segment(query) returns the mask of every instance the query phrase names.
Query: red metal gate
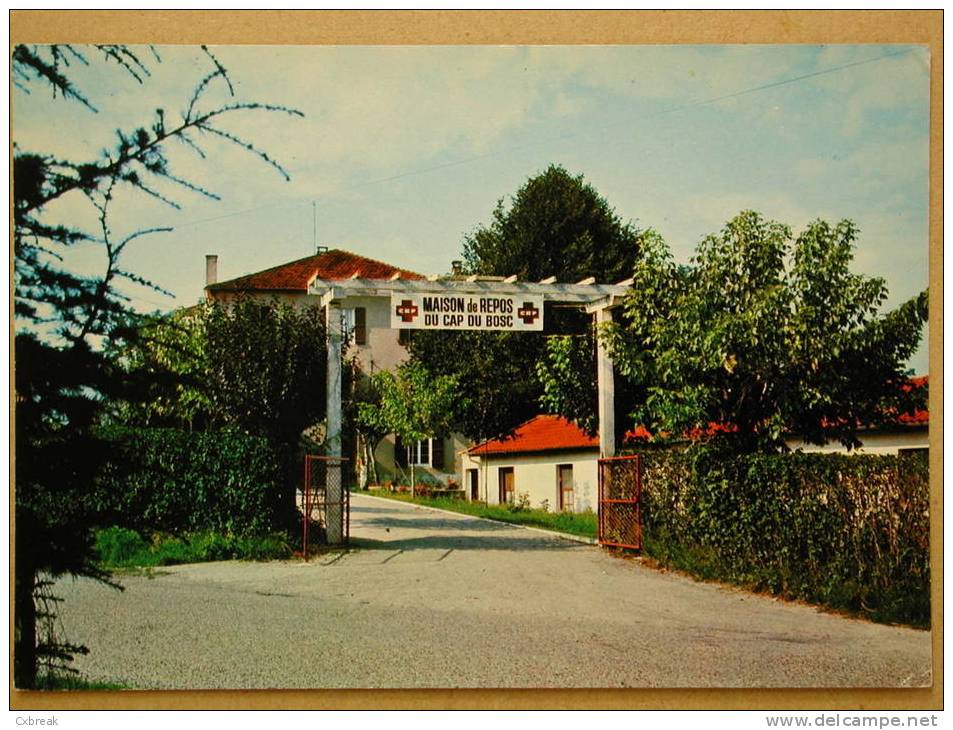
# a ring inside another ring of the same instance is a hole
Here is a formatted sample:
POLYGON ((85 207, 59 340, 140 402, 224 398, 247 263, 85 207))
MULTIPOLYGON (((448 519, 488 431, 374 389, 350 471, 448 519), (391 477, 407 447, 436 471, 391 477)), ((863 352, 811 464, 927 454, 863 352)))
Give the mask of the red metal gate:
POLYGON ((303 491, 299 498, 299 505, 302 515, 302 555, 306 561, 309 556, 310 544, 313 540, 315 528, 322 530, 326 527, 329 515, 333 519, 342 519, 343 523, 345 544, 349 541, 350 491, 343 486, 343 468, 346 458, 305 455, 303 491), (332 493, 341 493, 340 500, 328 501, 329 485, 332 493))
POLYGON ((600 458, 598 479, 599 485, 599 530, 598 537, 600 545, 640 550, 642 546, 641 517, 640 501, 641 495, 641 457, 638 455, 600 458))

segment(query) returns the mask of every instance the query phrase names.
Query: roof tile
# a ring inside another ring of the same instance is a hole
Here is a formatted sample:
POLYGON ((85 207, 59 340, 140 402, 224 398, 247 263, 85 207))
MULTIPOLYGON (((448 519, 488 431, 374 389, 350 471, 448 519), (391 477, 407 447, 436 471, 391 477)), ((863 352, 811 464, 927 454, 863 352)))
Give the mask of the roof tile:
POLYGON ((323 253, 307 257, 251 274, 211 285, 205 288, 210 291, 295 291, 306 292, 311 281, 316 278, 335 280, 350 279, 356 274, 365 279, 389 279, 397 272, 402 279, 419 280, 424 278, 421 274, 392 266, 386 263, 341 250, 333 249, 323 253))
POLYGON ((551 415, 541 415, 519 426, 510 437, 493 439, 472 447, 468 451, 469 455, 512 454, 561 450, 596 449, 600 446, 598 439, 588 435, 576 425, 562 417, 551 415))

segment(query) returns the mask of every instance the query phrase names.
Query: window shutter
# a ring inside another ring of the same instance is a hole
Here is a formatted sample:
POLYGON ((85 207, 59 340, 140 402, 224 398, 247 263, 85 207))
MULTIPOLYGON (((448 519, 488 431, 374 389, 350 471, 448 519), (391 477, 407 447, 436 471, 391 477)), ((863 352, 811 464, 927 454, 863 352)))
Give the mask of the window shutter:
POLYGON ((354 340, 356 345, 367 345, 366 313, 366 308, 362 307, 357 307, 354 311, 354 340))
POLYGON ((445 460, 444 442, 443 438, 439 437, 432 439, 432 466, 434 469, 442 472, 445 471, 444 458, 445 460))
POLYGON ((407 458, 407 452, 404 444, 399 436, 395 436, 395 464, 400 467, 408 467, 407 458))

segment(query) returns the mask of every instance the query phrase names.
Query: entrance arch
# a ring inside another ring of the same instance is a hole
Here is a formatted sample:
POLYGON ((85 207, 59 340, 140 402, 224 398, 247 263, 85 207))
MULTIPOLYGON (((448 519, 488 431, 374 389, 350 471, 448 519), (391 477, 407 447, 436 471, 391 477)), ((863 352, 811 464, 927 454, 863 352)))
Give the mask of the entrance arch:
MULTIPOLYGON (((615 284, 598 284, 591 278, 575 283, 558 283, 552 278, 539 282, 519 282, 516 277, 436 277, 426 280, 404 280, 397 275, 387 281, 360 278, 359 273, 347 281, 316 279, 308 287, 309 296, 318 297, 325 312, 328 338, 327 391, 327 456, 342 457, 342 307, 351 299, 382 298, 392 302, 391 327, 398 329, 421 329, 420 308, 416 302, 422 297, 430 298, 429 307, 442 315, 428 325, 435 329, 465 329, 542 331, 542 306, 536 306, 534 302, 551 302, 579 306, 594 317, 597 325, 612 321, 612 312, 632 283, 631 279, 615 284), (469 302, 494 300, 511 303, 505 306, 486 304, 481 313, 487 316, 477 327, 466 317, 469 302)), ((613 456, 615 452, 614 423, 614 386, 612 361, 602 341, 597 337, 597 369, 600 457, 613 456)), ((341 544, 346 540, 343 474, 329 481, 326 533, 329 544, 341 544), (332 483, 341 493, 330 493, 332 483)), ((328 469, 342 469, 339 462, 328 469)))

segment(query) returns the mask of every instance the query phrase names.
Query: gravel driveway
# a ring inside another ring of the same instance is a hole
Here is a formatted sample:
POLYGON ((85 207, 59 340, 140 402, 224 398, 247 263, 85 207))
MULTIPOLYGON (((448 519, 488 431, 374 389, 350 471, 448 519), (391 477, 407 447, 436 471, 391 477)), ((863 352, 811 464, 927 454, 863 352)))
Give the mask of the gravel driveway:
POLYGON ((502 524, 355 495, 352 512, 353 549, 329 554, 318 560, 262 563, 224 562, 166 567, 153 576, 123 577, 124 593, 85 580, 61 583, 62 617, 67 637, 92 649, 75 664, 88 678, 122 682, 136 688, 502 687, 647 687, 918 686, 930 684, 930 632, 878 625, 661 572, 606 554, 601 549, 502 524))

